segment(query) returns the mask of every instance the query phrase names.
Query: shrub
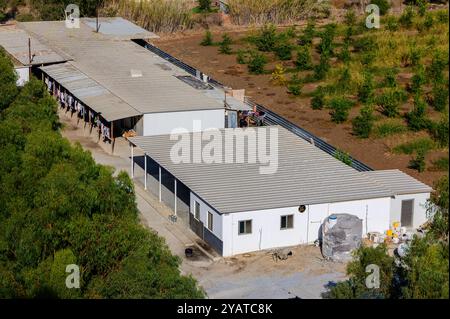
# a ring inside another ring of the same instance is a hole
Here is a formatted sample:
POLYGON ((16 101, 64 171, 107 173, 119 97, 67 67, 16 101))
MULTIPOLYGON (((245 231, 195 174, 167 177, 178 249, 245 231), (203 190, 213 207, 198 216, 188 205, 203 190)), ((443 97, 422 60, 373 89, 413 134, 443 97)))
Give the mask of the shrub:
POLYGON ((251 52, 249 57, 248 66, 249 72, 255 74, 260 74, 264 73, 264 68, 267 63, 267 59, 266 56, 260 53, 256 52, 251 52))
POLYGON ((249 52, 247 50, 243 50, 241 49, 237 51, 237 55, 236 60, 238 64, 245 64, 248 62, 249 56, 249 52))
POLYGON ((360 102, 365 103, 372 101, 373 97, 374 86, 372 74, 368 72, 364 72, 364 79, 361 85, 359 86, 358 91, 358 98, 360 102))
POLYGON ((436 12, 436 17, 438 22, 444 24, 448 23, 449 19, 449 15, 448 10, 440 10, 436 12))
POLYGON ((340 76, 336 85, 336 88, 342 92, 346 92, 350 90, 352 80, 350 71, 348 67, 345 67, 342 72, 340 76))
POLYGON ((433 166, 428 170, 432 171, 448 171, 449 169, 449 158, 448 156, 446 157, 442 157, 432 161, 433 166))
POLYGON ((295 84, 289 84, 288 87, 288 93, 289 93, 295 96, 299 96, 301 93, 301 85, 297 83, 293 83, 295 84))
POLYGON ((447 86, 447 85, 438 84, 434 84, 432 90, 430 99, 430 103, 436 111, 441 112, 445 111, 448 104, 449 90, 447 86))
POLYGON ((345 42, 342 47, 340 54, 339 52, 339 57, 342 62, 347 63, 351 60, 351 56, 349 48, 349 46, 348 42, 345 42))
POLYGON ((325 103, 325 93, 323 87, 319 86, 320 87, 317 87, 313 94, 313 96, 311 100, 311 108, 315 110, 317 110, 322 109, 325 103))
POLYGON ((437 123, 435 123, 431 126, 430 131, 431 134, 433 138, 438 144, 441 147, 448 147, 449 143, 449 120, 447 115, 444 115, 441 120, 437 123))
POLYGON ((392 120, 382 123, 378 125, 374 128, 374 132, 375 136, 381 138, 392 135, 406 132, 407 129, 404 124, 396 119, 392 119, 392 120))
POLYGON ((401 59, 404 66, 416 66, 420 64, 421 56, 422 58, 422 53, 419 49, 415 47, 411 47, 408 52, 403 55, 401 59))
POLYGON ((354 134, 362 138, 368 138, 372 130, 374 122, 373 109, 368 106, 364 106, 360 111, 360 115, 359 115, 352 120, 352 127, 354 134))
POLYGON ((416 3, 417 8, 418 6, 418 10, 419 16, 423 17, 426 13, 427 5, 427 1, 423 0, 417 0, 416 3))
POLYGON ((399 19, 399 21, 402 26, 406 28, 410 28, 413 24, 413 20, 414 16, 415 15, 414 10, 411 6, 407 6, 403 12, 399 19))
POLYGON ((411 80, 410 91, 413 93, 418 94, 422 93, 422 87, 426 82, 425 71, 422 65, 416 69, 416 71, 411 80))
POLYGON ((324 78, 330 68, 329 59, 329 55, 327 54, 321 54, 319 64, 314 67, 314 79, 316 80, 320 80, 324 78))
POLYGON ((311 69, 312 65, 310 50, 307 46, 303 46, 302 48, 301 46, 297 52, 297 57, 295 62, 296 66, 299 70, 307 70, 311 69))
POLYGON ((411 160, 409 164, 409 168, 414 169, 421 173, 422 172, 424 172, 426 167, 425 157, 426 151, 422 149, 420 149, 419 151, 418 149, 416 156, 412 159, 411 160))
POLYGON ((258 50, 266 52, 272 51, 275 47, 277 40, 276 27, 272 24, 266 24, 260 29, 259 34, 255 39, 255 45, 257 46, 258 50))
POLYGON ((425 129, 430 128, 430 120, 425 117, 426 109, 426 103, 418 96, 416 96, 414 102, 414 106, 413 110, 405 115, 409 129, 413 130, 414 131, 419 131, 425 129))
POLYGON ((334 156, 337 159, 345 164, 349 166, 352 166, 352 160, 350 156, 347 152, 337 149, 336 150, 334 156))
POLYGON ((370 3, 378 6, 380 11, 380 15, 385 15, 389 10, 391 6, 389 1, 387 0, 371 0, 370 3))
POLYGON ((200 44, 203 46, 211 46, 213 43, 212 35, 210 31, 208 30, 206 30, 205 34, 200 44))
POLYGON ((281 64, 277 64, 275 67, 275 68, 271 75, 271 81, 276 85, 283 85, 286 83, 285 70, 281 64))
POLYGON ((354 103, 350 100, 346 98, 342 97, 336 97, 332 99, 331 100, 329 104, 331 119, 333 122, 337 123, 341 123, 346 121, 348 117, 349 113, 349 111, 353 105, 354 103))
POLYGON ((432 15, 428 13, 425 16, 423 24, 423 28, 426 30, 430 30, 434 23, 434 19, 432 15))
POLYGON ((222 40, 219 44, 219 52, 223 54, 231 54, 232 52, 231 46, 230 45, 232 44, 232 40, 228 34, 224 34, 222 38, 222 40))
POLYGON ((335 34, 336 25, 334 24, 327 24, 324 30, 321 34, 321 41, 317 48, 318 52, 323 55, 323 54, 330 55, 333 53, 333 42, 335 34))
POLYGON ((398 70, 395 68, 391 68, 386 71, 386 75, 384 80, 383 82, 383 86, 390 88, 394 88, 397 87, 397 76, 398 70))
POLYGON ((305 29, 299 39, 298 44, 303 45, 301 46, 307 45, 311 45, 312 43, 312 41, 315 35, 315 21, 311 19, 310 19, 305 29))
POLYGON ((282 43, 277 44, 274 49, 274 51, 277 57, 282 61, 289 60, 292 58, 292 46, 290 43, 286 42, 282 42, 282 43))
POLYGON ((353 46, 355 51, 358 52, 373 52, 377 50, 377 45, 374 37, 372 36, 367 36, 367 35, 359 38, 354 41, 353 46))
POLYGON ((443 51, 438 51, 433 54, 433 56, 432 60, 427 70, 427 75, 430 82, 435 83, 443 83, 444 80, 443 73, 444 70, 448 64, 448 53, 447 53, 443 51))
POLYGON ((201 11, 206 12, 210 12, 211 10, 211 0, 197 0, 198 2, 198 7, 201 11))
POLYGON ((383 114, 389 117, 394 117, 399 114, 398 109, 400 103, 406 100, 407 96, 403 90, 397 89, 388 89, 377 98, 377 103, 381 108, 383 114))
POLYGON ((399 27, 397 18, 395 16, 391 15, 390 15, 385 18, 385 23, 387 30, 388 30, 392 32, 397 31, 399 27))
POLYGON ((419 138, 415 140, 401 144, 393 148, 394 153, 401 154, 407 154, 409 155, 419 151, 419 150, 423 150, 426 152, 435 148, 436 146, 435 142, 431 139, 427 137, 423 138, 419 138))

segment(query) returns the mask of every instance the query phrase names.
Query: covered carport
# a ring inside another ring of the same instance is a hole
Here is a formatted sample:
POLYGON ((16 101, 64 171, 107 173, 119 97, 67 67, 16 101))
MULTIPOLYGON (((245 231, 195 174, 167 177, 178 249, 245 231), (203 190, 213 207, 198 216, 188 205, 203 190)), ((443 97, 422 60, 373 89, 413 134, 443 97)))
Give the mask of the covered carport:
POLYGON ((158 198, 159 202, 163 203, 169 207, 173 212, 172 218, 189 226, 189 224, 190 189, 157 162, 148 154, 137 148, 130 141, 130 148, 131 152, 130 157, 130 174, 133 179, 141 183, 144 187, 144 189, 150 192, 158 198))

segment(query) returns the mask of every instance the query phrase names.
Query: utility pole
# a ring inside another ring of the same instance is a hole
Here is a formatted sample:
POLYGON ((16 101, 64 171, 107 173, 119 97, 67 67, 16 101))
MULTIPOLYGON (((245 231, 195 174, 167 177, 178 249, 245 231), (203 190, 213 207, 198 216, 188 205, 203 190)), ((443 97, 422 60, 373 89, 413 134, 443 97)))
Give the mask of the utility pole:
POLYGON ((28 48, 29 64, 29 80, 31 80, 31 66, 32 62, 31 45, 31 38, 28 38, 28 48))

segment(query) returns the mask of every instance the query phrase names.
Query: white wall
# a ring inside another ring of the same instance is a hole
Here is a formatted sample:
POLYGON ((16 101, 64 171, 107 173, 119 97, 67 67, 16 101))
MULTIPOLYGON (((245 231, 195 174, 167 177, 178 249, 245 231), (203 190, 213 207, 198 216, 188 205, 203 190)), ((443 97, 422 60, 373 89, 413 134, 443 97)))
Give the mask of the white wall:
POLYGON ((223 224, 222 219, 222 215, 218 214, 209 206, 194 194, 191 191, 190 196, 190 214, 194 214, 195 205, 195 201, 197 201, 200 205, 200 221, 202 221, 204 225, 204 227, 208 228, 207 218, 207 214, 209 210, 213 215, 213 228, 212 233, 217 237, 222 240, 222 226, 223 224))
POLYGON ((394 222, 401 222, 401 205, 403 200, 414 199, 413 212, 413 228, 416 228, 425 223, 427 219, 426 212, 426 205, 425 207, 427 201, 430 197, 430 193, 421 193, 417 194, 397 195, 391 199, 391 215, 390 222, 391 226, 394 222))
POLYGON ((297 207, 284 208, 236 213, 221 216, 223 224, 222 229, 223 251, 223 256, 230 256, 242 253, 267 249, 299 245, 300 244, 312 243, 319 238, 319 229, 325 218, 334 213, 346 213, 358 216, 363 220, 363 236, 366 232, 375 231, 383 232, 389 229, 390 217, 390 197, 383 198, 315 205, 309 205, 304 213, 299 213, 297 207), (252 219, 252 234, 238 235, 238 227, 239 221, 252 219), (285 230, 280 230, 280 224, 281 216, 294 214, 294 228, 285 230))
POLYGON ((18 78, 17 83, 16 81, 17 86, 22 86, 29 81, 29 68, 27 67, 16 67, 15 69, 18 76, 18 78))
POLYGON ((217 110, 210 110, 190 111, 176 112, 154 113, 144 114, 143 121, 143 135, 146 136, 155 135, 170 134, 173 129, 180 128, 186 129, 190 132, 194 132, 194 122, 196 120, 201 121, 201 127, 195 131, 198 131, 210 128, 224 128, 225 124, 225 109, 219 109, 217 110))

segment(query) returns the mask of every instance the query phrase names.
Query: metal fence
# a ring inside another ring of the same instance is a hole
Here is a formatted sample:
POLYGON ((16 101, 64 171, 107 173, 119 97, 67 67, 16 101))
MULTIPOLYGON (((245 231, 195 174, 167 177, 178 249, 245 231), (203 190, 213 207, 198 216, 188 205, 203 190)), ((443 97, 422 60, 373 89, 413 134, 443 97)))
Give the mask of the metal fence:
MULTIPOLYGON (((264 111, 266 115, 264 120, 265 124, 272 125, 279 125, 307 141, 314 144, 316 147, 329 154, 335 156, 338 150, 334 147, 316 136, 305 130, 281 116, 274 112, 269 110, 263 106, 254 102, 250 99, 246 97, 244 102, 251 107, 259 111, 264 111)), ((200 79, 204 78, 205 74, 193 67, 183 62, 144 40, 133 40, 140 45, 169 62, 184 70, 188 73, 200 79)), ((350 156, 353 168, 359 171, 372 171, 373 169, 350 156)), ((217 81, 209 77, 208 78, 208 83, 218 88, 223 89, 224 85, 217 81)))

